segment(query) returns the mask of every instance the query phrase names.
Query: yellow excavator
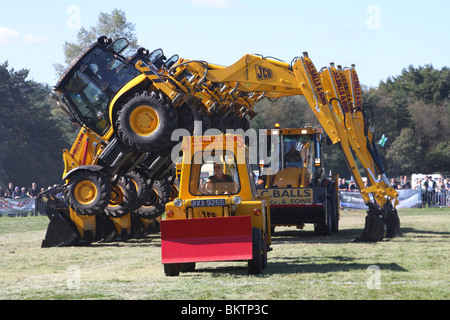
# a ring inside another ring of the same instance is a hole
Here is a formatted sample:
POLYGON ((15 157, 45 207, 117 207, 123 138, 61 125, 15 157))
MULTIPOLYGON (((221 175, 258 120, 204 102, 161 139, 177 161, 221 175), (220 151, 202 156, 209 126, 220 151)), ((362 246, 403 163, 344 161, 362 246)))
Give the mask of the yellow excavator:
POLYGON ((246 55, 228 68, 209 64, 203 61, 188 61, 173 66, 169 71, 169 78, 195 89, 196 95, 207 101, 216 101, 206 110, 211 114, 219 114, 219 119, 224 120, 227 113, 234 112, 239 119, 245 120, 247 116, 254 117, 254 103, 264 97, 272 99, 296 95, 304 96, 332 143, 340 147, 346 160, 349 169, 368 208, 365 227, 359 241, 380 241, 386 236, 393 236, 399 231, 400 223, 396 209, 398 202, 398 193, 389 186, 382 160, 377 148, 373 133, 369 131, 368 122, 363 103, 361 86, 354 64, 349 68, 336 67, 334 63, 318 71, 305 51, 302 56, 294 58, 290 64, 271 58, 267 58, 257 55, 246 55), (365 186, 355 158, 359 159, 368 178, 369 186, 365 186))
MULTIPOLYGON (((167 200, 153 196, 155 183, 169 184, 174 182, 173 148, 178 141, 171 141, 174 130, 182 128, 185 135, 195 133, 194 121, 200 121, 203 129, 216 128, 224 132, 229 129, 248 129, 250 120, 256 115, 254 105, 265 97, 271 99, 303 94, 331 141, 341 147, 349 168, 368 207, 368 214, 361 240, 378 241, 397 232, 400 224, 396 210, 398 195, 388 184, 381 158, 377 150, 373 134, 369 131, 361 96, 361 89, 355 67, 344 69, 331 65, 318 72, 306 53, 289 63, 257 55, 246 55, 231 66, 225 67, 198 60, 187 60, 175 55, 167 59, 161 49, 150 52, 142 47, 131 57, 122 56, 129 43, 125 38, 113 40, 101 36, 96 42, 84 50, 71 64, 55 86, 55 97, 60 105, 82 128, 70 152, 65 152, 64 185, 42 195, 42 199, 54 199, 56 193, 63 193, 71 214, 61 209, 56 216, 49 215, 51 222, 47 235, 49 239, 58 238, 56 225, 82 220, 77 226, 82 238, 87 228, 97 229, 95 218, 107 212, 117 220, 132 211, 133 194, 141 194, 140 202, 144 201, 149 209, 167 200), (135 171, 144 172, 147 178, 147 192, 132 191, 138 183, 130 183, 127 174, 135 171), (370 186, 365 188, 354 157, 359 159, 368 177, 370 186), (381 182, 376 179, 377 173, 382 176, 381 182)), ((68 241, 46 241, 46 246, 65 245, 68 241)))

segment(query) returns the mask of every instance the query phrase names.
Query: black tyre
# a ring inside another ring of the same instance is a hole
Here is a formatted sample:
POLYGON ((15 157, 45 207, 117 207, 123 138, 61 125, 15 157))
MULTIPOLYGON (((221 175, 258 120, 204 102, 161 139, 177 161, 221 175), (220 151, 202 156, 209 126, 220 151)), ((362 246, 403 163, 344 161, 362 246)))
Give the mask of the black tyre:
POLYGON ((68 181, 68 201, 70 206, 77 214, 86 215, 94 215, 103 211, 110 201, 111 193, 110 183, 106 177, 100 173, 87 170, 80 170, 68 181))
POLYGON ((125 176, 131 180, 135 186, 136 192, 136 198, 131 209, 133 211, 137 209, 142 206, 145 202, 147 198, 147 196, 150 191, 150 187, 147 183, 148 178, 147 177, 144 173, 139 170, 137 170, 126 174, 125 176))
POLYGON ((169 201, 171 193, 171 184, 166 180, 158 181, 157 179, 153 184, 149 193, 148 193, 146 202, 139 208, 134 212, 142 218, 151 219, 157 218, 162 215, 165 211, 165 206, 169 201))
POLYGON ((207 130, 211 128, 211 123, 210 119, 208 115, 204 109, 198 106, 191 107, 191 108, 194 119, 195 123, 196 122, 200 121, 202 124, 201 128, 201 132, 196 132, 200 130, 199 129, 195 124, 194 127, 194 135, 201 135, 207 130))
POLYGON ((179 276, 181 265, 180 267, 180 264, 173 263, 175 264, 164 264, 164 272, 166 276, 179 276))
POLYGON ((121 217, 131 212, 134 203, 136 198, 136 188, 133 182, 129 178, 125 177, 120 177, 118 181, 113 185, 111 187, 111 197, 109 202, 104 211, 106 216, 111 217, 121 217))
POLYGON ((154 91, 146 92, 136 93, 134 97, 128 100, 118 114, 118 118, 116 123, 118 135, 124 144, 136 150, 147 151, 157 151, 170 146, 172 132, 177 128, 178 122, 177 112, 170 102, 161 94, 154 91))
POLYGON ((214 128, 219 130, 222 132, 226 131, 225 130, 225 122, 223 117, 220 113, 217 113, 210 115, 210 120, 211 128, 214 128))
POLYGON ((334 194, 332 200, 333 219, 332 223, 332 231, 333 233, 337 233, 339 230, 339 215, 338 200, 336 194, 334 194))
POLYGON ((328 198, 324 200, 324 205, 327 211, 326 215, 325 216, 326 221, 317 223, 314 224, 314 234, 320 236, 328 236, 332 234, 333 226, 333 212, 331 202, 328 198))
POLYGON ((180 271, 184 273, 190 272, 194 272, 196 267, 196 263, 194 262, 190 263, 184 263, 180 264, 180 271))
POLYGON ((248 261, 248 270, 249 274, 255 275, 260 274, 262 273, 263 265, 263 241, 261 229, 257 228, 253 228, 252 231, 252 259, 248 261))
POLYGON ((183 105, 178 108, 177 107, 178 119, 178 128, 182 128, 187 130, 192 134, 194 130, 194 115, 190 106, 186 103, 183 104, 183 105))

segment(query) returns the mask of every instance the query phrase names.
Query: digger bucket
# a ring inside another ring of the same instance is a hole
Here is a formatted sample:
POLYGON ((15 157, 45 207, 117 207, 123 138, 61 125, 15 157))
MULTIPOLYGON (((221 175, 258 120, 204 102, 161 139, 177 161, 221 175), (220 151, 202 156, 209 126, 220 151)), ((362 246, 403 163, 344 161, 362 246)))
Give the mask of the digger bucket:
POLYGON ((175 220, 163 220, 160 225, 161 233, 161 252, 163 264, 214 261, 247 260, 252 259, 252 225, 250 216, 226 217, 206 218, 175 220))
POLYGON ((47 215, 50 220, 47 230, 45 238, 42 242, 41 247, 44 248, 57 247, 70 246, 79 241, 80 235, 75 225, 71 220, 66 214, 60 212, 54 208, 47 208, 47 215))
POLYGON ((400 220, 396 209, 392 208, 393 207, 389 205, 385 205, 384 208, 386 211, 386 222, 387 228, 386 237, 391 237, 397 234, 400 228, 400 220))
POLYGON ((356 240, 362 242, 373 242, 382 241, 386 234, 386 225, 383 218, 377 213, 370 211, 369 209, 365 221, 365 226, 362 235, 356 240))
POLYGON ((393 208, 389 203, 381 207, 374 203, 368 202, 367 204, 369 208, 367 212, 365 227, 361 236, 357 241, 366 242, 375 242, 383 240, 384 237, 391 237, 398 233, 400 226, 400 220, 398 216, 397 210, 393 208))

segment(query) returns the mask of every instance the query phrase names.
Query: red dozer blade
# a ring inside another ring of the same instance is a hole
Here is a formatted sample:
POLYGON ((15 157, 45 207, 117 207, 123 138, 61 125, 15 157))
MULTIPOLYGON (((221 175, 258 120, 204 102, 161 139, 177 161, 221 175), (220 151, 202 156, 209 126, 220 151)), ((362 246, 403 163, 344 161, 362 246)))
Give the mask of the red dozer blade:
POLYGON ((252 259, 252 225, 250 216, 239 216, 237 217, 226 217, 172 220, 162 220, 160 225, 161 235, 161 252, 163 264, 196 262, 248 260, 252 259))

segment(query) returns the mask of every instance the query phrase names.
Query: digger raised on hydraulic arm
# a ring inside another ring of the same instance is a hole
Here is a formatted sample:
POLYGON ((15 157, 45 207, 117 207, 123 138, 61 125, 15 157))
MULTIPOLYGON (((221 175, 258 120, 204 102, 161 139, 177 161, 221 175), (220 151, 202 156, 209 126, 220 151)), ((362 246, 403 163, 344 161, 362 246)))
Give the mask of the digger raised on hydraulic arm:
POLYGON ((382 161, 377 149, 373 135, 369 130, 367 120, 362 103, 361 88, 354 65, 345 69, 335 67, 334 63, 318 72, 306 53, 301 57, 295 58, 291 64, 255 55, 246 55, 229 67, 210 65, 203 61, 188 61, 174 66, 169 72, 169 77, 181 87, 186 86, 186 93, 191 94, 194 87, 196 96, 208 102, 208 110, 210 114, 233 111, 243 118, 247 115, 254 116, 253 104, 263 97, 274 98, 297 95, 303 95, 333 143, 340 146, 345 157, 348 167, 354 178, 368 208, 365 227, 360 241, 379 241, 398 232, 400 222, 395 208, 398 203, 398 193, 389 187, 382 161), (370 187, 365 187, 354 156, 359 159, 368 177, 370 187), (376 179, 377 172, 382 177, 381 181, 376 179))
MULTIPOLYGON (((85 50, 69 67, 55 87, 55 92, 73 114, 100 139, 95 150, 89 145, 97 140, 91 138, 87 144, 80 138, 80 150, 94 150, 92 156, 82 157, 82 162, 66 161, 66 174, 63 179, 68 180, 69 191, 76 191, 79 179, 85 187, 79 188, 80 199, 89 204, 90 212, 80 214, 94 214, 104 208, 110 197, 96 197, 104 202, 97 208, 91 205, 90 190, 96 190, 95 194, 100 195, 93 182, 104 181, 103 185, 107 186, 137 166, 150 154, 152 158, 162 156, 166 170, 172 169, 169 154, 174 144, 170 139, 173 131, 181 127, 192 129, 194 120, 201 120, 205 128, 216 128, 222 131, 249 127, 248 120, 255 116, 254 105, 264 97, 274 99, 286 96, 304 95, 314 113, 334 144, 339 144, 364 199, 369 208, 362 240, 380 240, 384 237, 387 225, 387 235, 394 235, 400 226, 395 207, 397 203, 397 193, 389 187, 381 159, 376 148, 374 138, 368 127, 361 99, 361 90, 354 66, 345 70, 331 66, 318 72, 306 54, 288 63, 255 55, 246 55, 229 67, 214 65, 204 61, 179 59, 177 55, 164 62, 162 49, 149 54, 141 49, 129 59, 120 55, 129 43, 124 38, 113 41, 102 36, 98 41, 85 50), (354 154, 360 160, 368 176, 370 187, 365 188, 355 160, 354 154), (376 170, 383 177, 381 181, 375 180, 376 170)), ((159 174, 153 177, 158 180, 159 174)))

